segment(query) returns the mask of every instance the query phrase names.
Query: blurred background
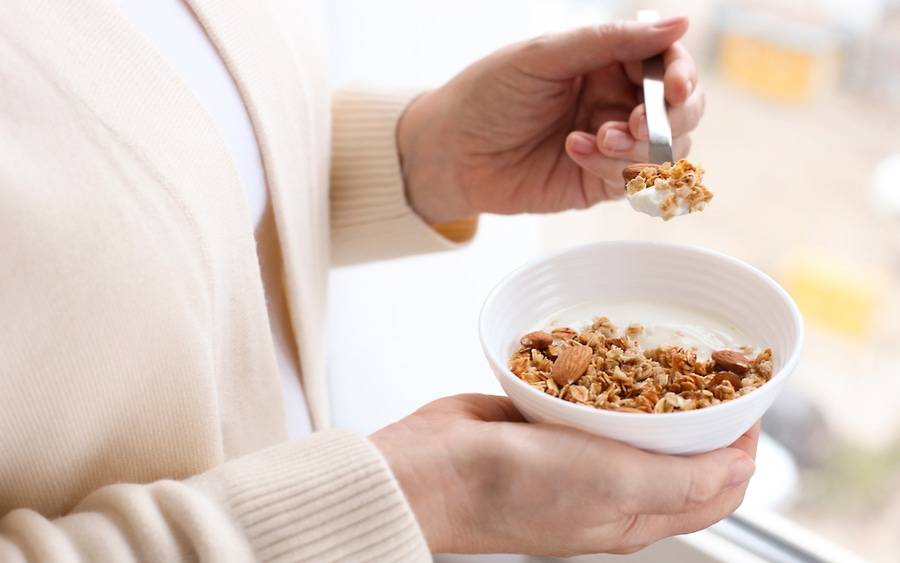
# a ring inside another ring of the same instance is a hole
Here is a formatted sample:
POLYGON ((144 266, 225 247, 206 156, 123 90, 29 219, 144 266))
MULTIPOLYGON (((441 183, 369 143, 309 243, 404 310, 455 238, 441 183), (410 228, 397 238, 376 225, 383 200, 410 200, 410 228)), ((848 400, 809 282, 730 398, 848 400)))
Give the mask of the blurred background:
POLYGON ((894 0, 647 1, 585 0, 457 0, 453 2, 335 0, 325 5, 333 84, 366 83, 384 88, 424 88, 438 86, 472 61, 505 44, 550 31, 633 16, 640 7, 692 18, 686 41, 701 69, 701 84, 707 93, 707 115, 693 138, 692 160, 707 168, 707 184, 717 196, 706 212, 665 223, 636 213, 621 202, 554 216, 484 217, 476 241, 462 251, 335 270, 332 277, 329 366, 332 377, 334 411, 339 425, 369 432, 440 396, 462 392, 501 392, 482 357, 476 333, 477 312, 488 290, 507 272, 534 256, 585 242, 613 239, 669 240, 710 247, 752 263, 780 281, 798 302, 808 322, 808 340, 791 389, 772 409, 763 423, 767 436, 747 504, 774 511, 874 562, 896 562, 900 556, 900 2, 894 0))

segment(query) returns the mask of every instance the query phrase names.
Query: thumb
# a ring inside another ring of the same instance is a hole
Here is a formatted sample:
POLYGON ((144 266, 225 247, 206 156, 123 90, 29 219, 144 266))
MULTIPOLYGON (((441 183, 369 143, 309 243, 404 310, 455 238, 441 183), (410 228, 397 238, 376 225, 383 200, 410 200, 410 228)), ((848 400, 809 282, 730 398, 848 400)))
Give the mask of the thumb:
POLYGON ((517 65, 531 75, 550 80, 568 79, 591 71, 614 62, 627 62, 638 61, 664 51, 686 33, 689 23, 686 17, 674 17, 652 22, 620 21, 585 27, 562 33, 543 36, 525 43, 517 54, 517 65))
POLYGON ((629 494, 623 510, 631 514, 676 514, 695 509, 715 499, 722 491, 746 482, 755 471, 755 463, 747 453, 737 448, 730 447, 694 456, 684 457, 642 453, 647 457, 633 465, 628 479, 641 489, 629 494))

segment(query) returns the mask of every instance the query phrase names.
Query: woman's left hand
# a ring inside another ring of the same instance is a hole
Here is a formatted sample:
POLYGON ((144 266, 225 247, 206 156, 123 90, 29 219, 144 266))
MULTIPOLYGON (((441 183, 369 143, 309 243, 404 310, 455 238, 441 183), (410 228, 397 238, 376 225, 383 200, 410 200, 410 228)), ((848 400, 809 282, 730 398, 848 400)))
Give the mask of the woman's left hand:
POLYGON ((690 144, 687 134, 695 128, 704 110, 704 95, 697 87, 696 67, 687 51, 676 41, 688 30, 686 18, 673 18, 653 23, 617 22, 541 37, 505 48, 473 64, 441 88, 418 97, 409 107, 398 125, 398 139, 410 203, 423 218, 432 223, 443 223, 484 212, 499 213, 548 212, 584 207, 623 195, 622 169, 630 163, 647 161, 647 135, 643 106, 640 102, 640 60, 663 52, 666 68, 664 81, 676 159, 686 155, 690 144))

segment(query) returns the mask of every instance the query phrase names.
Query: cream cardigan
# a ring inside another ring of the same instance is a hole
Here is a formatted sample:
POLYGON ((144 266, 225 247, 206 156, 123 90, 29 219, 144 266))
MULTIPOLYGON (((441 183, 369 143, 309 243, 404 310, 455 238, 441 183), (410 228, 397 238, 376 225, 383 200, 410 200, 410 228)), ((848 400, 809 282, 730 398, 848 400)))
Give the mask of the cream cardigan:
POLYGON ((394 135, 406 98, 347 91, 330 100, 311 49, 296 57, 286 42, 281 22, 265 1, 188 0, 238 83, 260 145, 284 263, 290 316, 301 356, 302 382, 317 433, 305 440, 285 441, 284 416, 249 214, 237 173, 210 118, 151 46, 108 0, 4 0, 0 21, 0 515, 0 561, 168 561, 428 560, 427 548, 412 513, 381 455, 367 440, 344 431, 324 431, 328 417, 322 338, 328 265, 452 247, 413 213, 405 200, 394 135))

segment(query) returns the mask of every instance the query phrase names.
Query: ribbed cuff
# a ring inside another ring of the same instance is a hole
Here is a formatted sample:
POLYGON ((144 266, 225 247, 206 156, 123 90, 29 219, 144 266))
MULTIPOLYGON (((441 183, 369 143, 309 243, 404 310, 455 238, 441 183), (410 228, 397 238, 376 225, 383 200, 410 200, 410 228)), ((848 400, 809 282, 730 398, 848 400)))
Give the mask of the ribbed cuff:
POLYGON ((260 561, 270 562, 293 561, 431 561, 429 550, 413 514, 387 464, 375 447, 365 439, 346 431, 329 431, 315 434, 305 439, 285 443, 227 463, 216 471, 224 471, 224 492, 229 507, 237 522, 244 530, 260 561))
POLYGON ((397 123, 405 108, 414 96, 410 94, 390 94, 356 90, 344 90, 334 96, 332 114, 331 214, 333 259, 337 265, 457 248, 461 246, 442 236, 419 217, 407 202, 396 140, 397 123))

